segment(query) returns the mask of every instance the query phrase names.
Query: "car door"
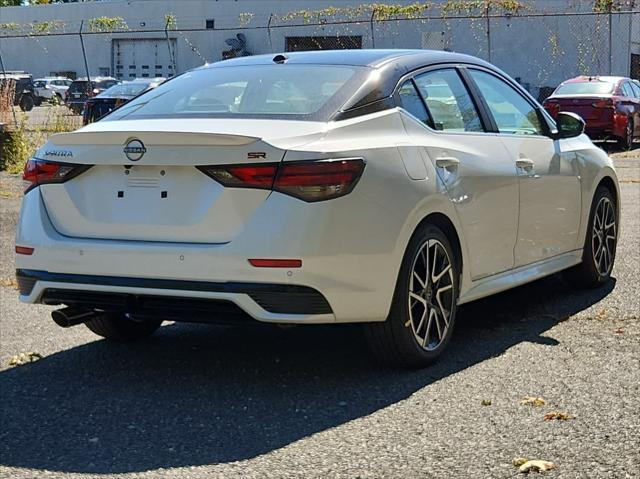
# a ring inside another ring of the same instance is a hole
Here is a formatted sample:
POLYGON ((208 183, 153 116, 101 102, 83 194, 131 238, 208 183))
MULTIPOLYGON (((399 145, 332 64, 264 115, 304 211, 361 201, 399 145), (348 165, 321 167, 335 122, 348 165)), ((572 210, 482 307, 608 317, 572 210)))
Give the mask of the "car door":
POLYGON ((519 182, 519 221, 517 243, 515 249, 515 267, 526 265, 579 248, 578 241, 581 207, 581 186, 576 155, 570 147, 568 140, 553 140, 548 133, 549 128, 537 105, 505 80, 492 72, 469 67, 467 73, 477 88, 481 101, 489 112, 497 135, 504 145, 510 162, 517 167, 519 182))
POLYGON ((518 218, 518 183, 515 165, 507 156, 500 140, 496 135, 486 133, 483 119, 456 67, 428 69, 416 75, 402 84, 398 91, 399 100, 404 109, 413 115, 418 127, 406 128, 414 143, 422 147, 427 159, 433 163, 440 179, 445 186, 449 197, 455 207, 467 247, 468 269, 473 280, 510 270, 514 263, 513 249, 516 241, 518 218))

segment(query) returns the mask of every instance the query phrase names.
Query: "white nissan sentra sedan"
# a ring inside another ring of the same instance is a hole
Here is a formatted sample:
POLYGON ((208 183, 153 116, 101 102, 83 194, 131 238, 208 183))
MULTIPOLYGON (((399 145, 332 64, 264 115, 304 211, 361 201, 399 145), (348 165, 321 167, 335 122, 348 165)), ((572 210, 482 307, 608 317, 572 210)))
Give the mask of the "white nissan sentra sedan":
POLYGON ((214 322, 258 321, 283 324, 362 323, 373 351, 386 363, 416 367, 433 362, 445 349, 454 328, 457 306, 563 270, 580 286, 596 287, 609 280, 615 257, 619 217, 619 189, 612 161, 583 134, 584 122, 572 113, 559 113, 556 121, 508 75, 482 60, 465 55, 423 50, 363 50, 286 53, 233 59, 189 71, 140 96, 98 122, 71 133, 54 135, 25 167, 26 188, 16 240, 17 272, 21 301, 62 306, 51 314, 60 326, 82 324, 106 339, 131 340, 151 335, 164 320, 214 322))

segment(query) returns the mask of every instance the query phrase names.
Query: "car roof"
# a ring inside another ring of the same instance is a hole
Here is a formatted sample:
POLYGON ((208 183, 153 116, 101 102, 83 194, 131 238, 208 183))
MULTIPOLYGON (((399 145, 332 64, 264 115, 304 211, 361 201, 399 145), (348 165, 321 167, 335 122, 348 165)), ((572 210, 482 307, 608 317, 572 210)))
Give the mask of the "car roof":
POLYGON ((624 80, 626 80, 629 78, 618 76, 600 76, 596 75, 590 76, 586 75, 582 75, 565 81, 564 80, 563 84, 574 83, 579 83, 587 81, 600 81, 610 83, 617 83, 624 80))
POLYGON ((355 109, 376 102, 391 98, 398 82, 406 75, 421 68, 442 64, 461 64, 481 66, 507 76, 494 66, 478 58, 464 54, 435 50, 395 49, 363 49, 361 50, 327 50, 279 53, 236 58, 202 66, 196 70, 214 69, 235 66, 247 66, 270 65, 285 63, 289 65, 339 65, 369 68, 376 71, 375 79, 372 74, 343 106, 343 111, 355 109))
POLYGON ((394 61, 401 66, 436 64, 441 63, 461 63, 486 64, 486 62, 468 55, 450 52, 435 50, 401 49, 347 49, 345 50, 328 50, 289 52, 266 54, 230 59, 206 65, 200 68, 213 68, 237 65, 261 65, 278 63, 274 60, 278 56, 288 64, 311 64, 363 66, 377 68, 394 61))
MULTIPOLYGON (((111 77, 106 77, 99 76, 95 77, 91 77, 91 81, 96 82, 108 80, 114 80, 119 81, 115 78, 111 77)), ((87 81, 87 77, 81 77, 74 80, 74 82, 81 81, 87 81)))

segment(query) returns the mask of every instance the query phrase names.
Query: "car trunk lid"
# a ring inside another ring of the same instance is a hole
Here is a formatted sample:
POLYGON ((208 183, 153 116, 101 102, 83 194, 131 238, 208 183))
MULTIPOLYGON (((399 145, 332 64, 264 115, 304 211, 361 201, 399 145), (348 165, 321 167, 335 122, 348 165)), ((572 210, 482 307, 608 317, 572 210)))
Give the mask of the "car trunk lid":
POLYGON ((145 241, 206 243, 224 243, 232 241, 270 194, 269 190, 225 188, 195 167, 205 165, 281 162, 288 146, 305 143, 323 132, 323 124, 308 122, 245 120, 135 120, 137 121, 99 122, 73 133, 55 135, 37 154, 41 159, 94 165, 82 174, 64 183, 41 185, 41 192, 49 216, 57 231, 71 237, 145 241), (291 131, 297 131, 301 135, 277 138, 291 131))

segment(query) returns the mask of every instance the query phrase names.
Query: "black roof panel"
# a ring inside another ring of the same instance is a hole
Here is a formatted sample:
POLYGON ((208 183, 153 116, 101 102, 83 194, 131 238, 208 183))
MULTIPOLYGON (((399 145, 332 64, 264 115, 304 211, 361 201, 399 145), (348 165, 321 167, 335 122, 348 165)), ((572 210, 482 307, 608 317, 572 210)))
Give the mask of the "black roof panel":
POLYGON ((230 66, 253 65, 273 64, 275 56, 287 56, 286 64, 327 64, 378 67, 390 62, 394 61, 401 67, 413 65, 424 65, 442 63, 469 63, 487 65, 484 61, 468 55, 435 50, 399 49, 355 49, 351 50, 324 50, 267 54, 243 57, 226 60, 207 65, 201 68, 212 68, 230 66))

